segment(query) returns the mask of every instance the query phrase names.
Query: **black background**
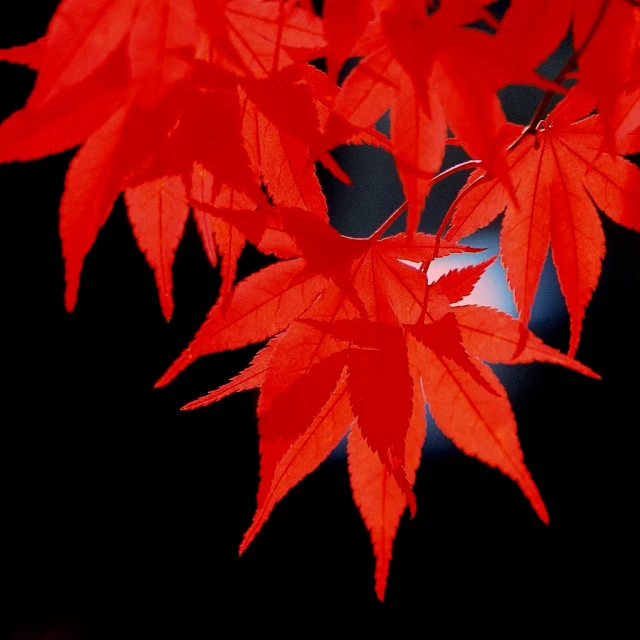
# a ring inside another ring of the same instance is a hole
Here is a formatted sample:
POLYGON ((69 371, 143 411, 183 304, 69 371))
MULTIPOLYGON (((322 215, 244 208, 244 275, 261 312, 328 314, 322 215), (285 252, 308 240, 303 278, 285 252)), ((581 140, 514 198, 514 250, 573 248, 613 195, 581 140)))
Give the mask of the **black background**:
MULTIPOLYGON (((429 435, 441 444, 426 450, 416 483, 419 512, 411 522, 405 514, 397 536, 385 604, 377 602, 373 588, 373 558, 368 535, 350 495, 346 461, 338 452, 286 496, 243 558, 236 549, 252 518, 259 476, 254 394, 242 393, 201 411, 179 412, 180 406, 223 383, 248 363, 256 347, 201 359, 164 390, 153 390, 153 384, 186 345, 216 297, 220 277, 207 263, 190 219, 174 265, 176 314, 169 325, 162 318, 151 271, 136 246, 121 198, 85 262, 77 308, 72 315, 63 310, 63 266, 57 228, 57 209, 71 152, 29 163, 0 166, 2 225, 3 410, 1 579, 4 584, 7 636, 15 638, 153 637, 167 632, 174 637, 208 637, 218 632, 223 621, 233 621, 229 636, 249 627, 305 636, 322 623, 339 629, 382 630, 386 624, 399 633, 409 621, 423 634, 469 628, 507 631, 516 638, 535 625, 576 630, 603 613, 610 625, 620 623, 633 608, 631 588, 637 577, 636 450, 639 341, 640 256, 638 236, 602 217, 608 246, 601 281, 587 312, 578 358, 604 376, 600 383, 547 364, 497 368, 511 394, 526 462, 548 506, 552 524, 543 526, 514 483, 496 470, 446 447, 431 421, 429 435)), ((321 171, 335 225, 343 231, 374 229, 402 199, 391 159, 376 150, 353 149, 337 153, 358 186, 354 192, 334 183, 321 171)), ((0 46, 23 44, 43 34, 56 1, 1 4, 0 46)), ((0 62, 0 120, 24 104, 36 74, 26 69, 0 62)), ((536 323, 534 330, 549 343, 566 351, 569 325, 565 316, 560 322, 536 323)), ((241 277, 262 265, 260 256, 248 249, 240 262, 241 277)))

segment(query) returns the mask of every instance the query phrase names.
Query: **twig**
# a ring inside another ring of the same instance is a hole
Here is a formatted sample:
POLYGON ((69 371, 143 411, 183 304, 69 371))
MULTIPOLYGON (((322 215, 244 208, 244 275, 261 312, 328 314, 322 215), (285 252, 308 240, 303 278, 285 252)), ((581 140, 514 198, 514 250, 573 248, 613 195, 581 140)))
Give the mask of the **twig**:
MULTIPOLYGON (((461 171, 472 169, 479 165, 482 162, 479 160, 469 160, 453 166, 445 170, 433 177, 430 181, 430 185, 432 186, 444 179, 461 171)), ((371 240, 378 240, 400 216, 409 205, 409 203, 406 199, 370 237, 371 240)))

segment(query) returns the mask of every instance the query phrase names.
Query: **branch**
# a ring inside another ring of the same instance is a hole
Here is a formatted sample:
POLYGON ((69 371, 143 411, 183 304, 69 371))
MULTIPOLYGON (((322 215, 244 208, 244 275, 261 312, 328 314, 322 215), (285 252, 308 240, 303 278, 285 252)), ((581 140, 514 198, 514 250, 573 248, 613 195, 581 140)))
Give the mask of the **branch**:
MULTIPOLYGON (((554 83, 561 84, 571 73, 577 69, 578 61, 591 41, 599 25, 611 0, 604 0, 596 18, 583 42, 577 50, 572 54, 554 80, 554 83)), ((509 151, 515 149, 528 134, 534 133, 538 124, 549 105, 556 92, 552 90, 547 90, 543 96, 536 110, 529 123, 524 129, 518 138, 512 143, 508 149, 509 151)))

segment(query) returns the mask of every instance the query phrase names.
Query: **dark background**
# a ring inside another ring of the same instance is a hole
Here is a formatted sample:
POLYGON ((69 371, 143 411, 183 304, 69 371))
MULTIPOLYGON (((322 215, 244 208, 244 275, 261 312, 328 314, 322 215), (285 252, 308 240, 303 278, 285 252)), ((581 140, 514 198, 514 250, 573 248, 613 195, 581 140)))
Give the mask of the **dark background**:
MULTIPOLYGON (((180 406, 227 381, 251 360, 255 347, 201 359, 165 389, 153 391, 153 384, 190 340, 216 298, 220 276, 206 261, 193 221, 189 222, 174 265, 176 314, 168 325, 161 315, 151 271, 135 244, 121 198, 86 261, 75 313, 63 310, 63 271, 56 213, 71 152, 33 162, 0 166, 2 202, 3 378, 1 573, 8 617, 2 632, 12 638, 79 639, 89 637, 212 637, 224 621, 234 622, 226 637, 252 627, 304 636, 323 623, 345 630, 401 630, 411 621, 420 633, 453 632, 462 627, 509 631, 515 638, 539 623, 549 630, 582 628, 603 614, 610 625, 622 622, 634 607, 630 589, 637 577, 636 450, 639 345, 640 247, 638 236, 602 217, 608 245, 600 284, 587 311, 578 358, 603 376, 601 383, 548 364, 496 368, 512 398, 526 462, 550 511, 551 525, 542 525, 516 485, 501 473, 454 450, 429 422, 428 445, 415 483, 419 510, 413 521, 404 516, 397 536, 385 604, 377 603, 373 588, 373 558, 368 534, 351 499, 345 456, 339 451, 286 496, 242 559, 236 548, 252 519, 259 476, 254 393, 240 393, 202 411, 180 412, 180 406)), ((341 149, 336 154, 356 183, 354 190, 337 184, 321 171, 334 224, 344 233, 367 235, 403 200, 391 157, 373 149, 341 149)), ((23 44, 42 35, 57 2, 0 4, 0 46, 23 44)), ((552 268, 546 269, 532 328, 551 345, 567 350, 568 323, 552 268)), ((24 104, 36 75, 25 68, 0 63, 0 121, 24 104)), ((503 95, 509 117, 526 123, 538 95, 534 90, 509 90, 503 95)), ((434 192, 425 229, 435 228, 462 178, 434 192)), ((240 263, 241 277, 263 264, 255 252, 247 250, 240 263)), ((494 228, 478 240, 495 248, 494 228)))

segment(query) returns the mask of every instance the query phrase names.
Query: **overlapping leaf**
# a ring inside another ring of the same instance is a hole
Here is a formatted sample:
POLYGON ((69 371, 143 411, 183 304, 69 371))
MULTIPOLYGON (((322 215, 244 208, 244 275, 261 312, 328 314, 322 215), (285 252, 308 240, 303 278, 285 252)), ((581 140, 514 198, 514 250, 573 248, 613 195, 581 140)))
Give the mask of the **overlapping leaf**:
POLYGON ((549 87, 549 83, 535 75, 531 69, 511 56, 503 41, 482 31, 466 28, 467 23, 484 18, 492 21, 491 14, 478 2, 444 3, 441 9, 428 16, 423 3, 407 0, 379 3, 377 18, 367 33, 365 43, 355 51, 367 54, 345 81, 335 102, 333 115, 327 128, 325 144, 331 148, 345 139, 345 123, 358 127, 370 126, 391 108, 391 137, 397 168, 410 206, 408 228, 415 231, 430 185, 430 180, 441 166, 449 126, 471 157, 482 159, 489 170, 510 188, 505 156, 497 143, 507 122, 495 92, 506 84, 520 82, 549 87))
MULTIPOLYGON (((451 228, 446 237, 451 240, 463 238, 489 223, 501 212, 505 213, 501 236, 500 252, 522 321, 528 323, 544 262, 550 246, 561 288, 571 317, 570 353, 574 354, 578 346, 585 309, 597 284, 605 251, 604 237, 596 206, 617 222, 631 229, 640 230, 640 172, 636 166, 622 157, 602 153, 604 139, 600 115, 591 115, 592 104, 577 87, 538 127, 535 135, 529 135, 508 154, 510 172, 520 206, 511 203, 506 189, 496 179, 489 179, 483 171, 474 172, 454 206, 451 228)), ((519 136, 514 127, 514 140, 519 136)))
MULTIPOLYGON (((261 477, 256 515, 242 543, 241 551, 252 541, 279 500, 306 475, 316 468, 348 432, 349 467, 353 493, 372 538, 376 560, 376 592, 381 599, 385 590, 392 543, 401 516, 407 504, 415 511, 413 485, 425 434, 424 394, 438 425, 462 449, 501 470, 518 483, 542 519, 548 517, 541 498, 525 466, 516 433, 516 425, 504 388, 483 362, 510 362, 524 327, 510 317, 487 307, 450 307, 468 293, 489 263, 465 269, 429 285, 424 274, 400 260, 432 261, 437 238, 416 234, 411 242, 407 235, 359 240, 340 236, 307 212, 286 210, 233 216, 242 232, 259 246, 297 257, 268 267, 239 283, 226 310, 218 301, 190 345, 157 383, 164 386, 197 357, 274 337, 242 374, 220 389, 188 405, 190 409, 214 402, 233 392, 260 387, 258 410, 261 462, 261 477)), ((522 351, 517 362, 551 361, 594 376, 590 370, 531 336, 526 350, 522 351)), ((200 205, 213 216, 231 216, 231 212, 200 205)), ((446 242, 441 246, 442 254, 465 249, 446 242)))
MULTIPOLYGON (((34 159, 84 143, 70 167, 59 214, 67 285, 65 300, 68 310, 75 306, 83 262, 120 191, 125 190, 130 219, 138 242, 155 273, 163 311, 168 320, 172 310, 171 264, 189 212, 187 200, 195 188, 202 200, 202 182, 215 182, 208 201, 220 204, 220 197, 232 198, 227 206, 252 208, 267 200, 261 190, 261 176, 274 203, 304 206, 324 217, 327 208, 307 148, 319 134, 316 99, 295 63, 320 53, 324 44, 321 19, 290 4, 249 0, 203 2, 191 0, 105 0, 95 3, 65 0, 54 14, 45 37, 34 44, 5 51, 3 59, 38 67, 38 80, 26 106, 0 125, 0 161, 34 159), (252 118, 260 132, 255 135, 248 123, 252 118)), ((235 272, 235 263, 244 243, 238 232, 220 222, 215 230, 199 219, 199 225, 211 262, 217 261, 214 246, 223 257, 223 294, 230 292, 235 272)))
POLYGON ((425 402, 441 430, 464 451, 497 468, 516 481, 542 520, 548 520, 543 501, 524 463, 509 398, 487 363, 553 362, 594 377, 594 373, 574 360, 585 309, 598 280, 605 242, 594 203, 618 223, 640 231, 640 172, 619 154, 640 152, 640 9, 631 0, 513 0, 500 24, 488 10, 489 0, 381 0, 325 1, 323 19, 314 14, 310 0, 62 0, 42 40, 0 52, 0 59, 30 66, 40 72, 27 105, 0 124, 0 162, 35 159, 81 145, 69 169, 60 209, 60 228, 66 272, 66 308, 75 305, 83 262, 119 194, 123 192, 134 234, 154 273, 165 318, 173 312, 171 267, 191 206, 209 260, 222 271, 221 295, 194 339, 157 384, 166 384, 199 356, 269 340, 247 369, 221 388, 187 406, 203 406, 236 391, 258 387, 261 476, 256 513, 240 548, 251 543, 279 500, 328 456, 346 434, 351 491, 371 536, 376 562, 376 594, 383 599, 396 529, 407 505, 415 512, 414 482, 426 433, 425 402), (312 163, 316 158, 347 183, 348 178, 327 152, 344 142, 376 144, 392 152, 409 205, 408 233, 382 239, 382 231, 365 240, 342 237, 328 225, 327 204, 312 163), (492 261, 448 273, 433 284, 407 262, 427 264, 440 255, 471 250, 456 243, 505 211, 500 250, 522 323, 494 309, 460 304, 492 261), (558 89, 533 71, 572 28, 580 86, 526 137, 507 124, 496 92, 514 82, 558 89), (473 174, 453 209, 452 227, 444 241, 416 232, 423 204, 442 162, 449 129, 484 169, 473 174), (542 267, 550 245, 571 318, 570 357, 546 346, 526 329, 542 267), (237 259, 246 240, 280 260, 234 286, 237 259), (339 90, 334 83, 345 59, 363 56, 339 90), (391 113, 391 140, 372 127, 388 109, 391 113), (329 76, 307 62, 325 54, 329 76))
POLYGON ((511 2, 500 29, 500 36, 508 42, 518 57, 527 60, 531 67, 535 67, 552 53, 571 29, 581 82, 594 97, 600 114, 605 140, 610 150, 622 150, 616 144, 616 122, 624 95, 628 89, 630 77, 638 73, 637 51, 640 44, 640 7, 634 2, 623 0, 516 0, 511 2))

